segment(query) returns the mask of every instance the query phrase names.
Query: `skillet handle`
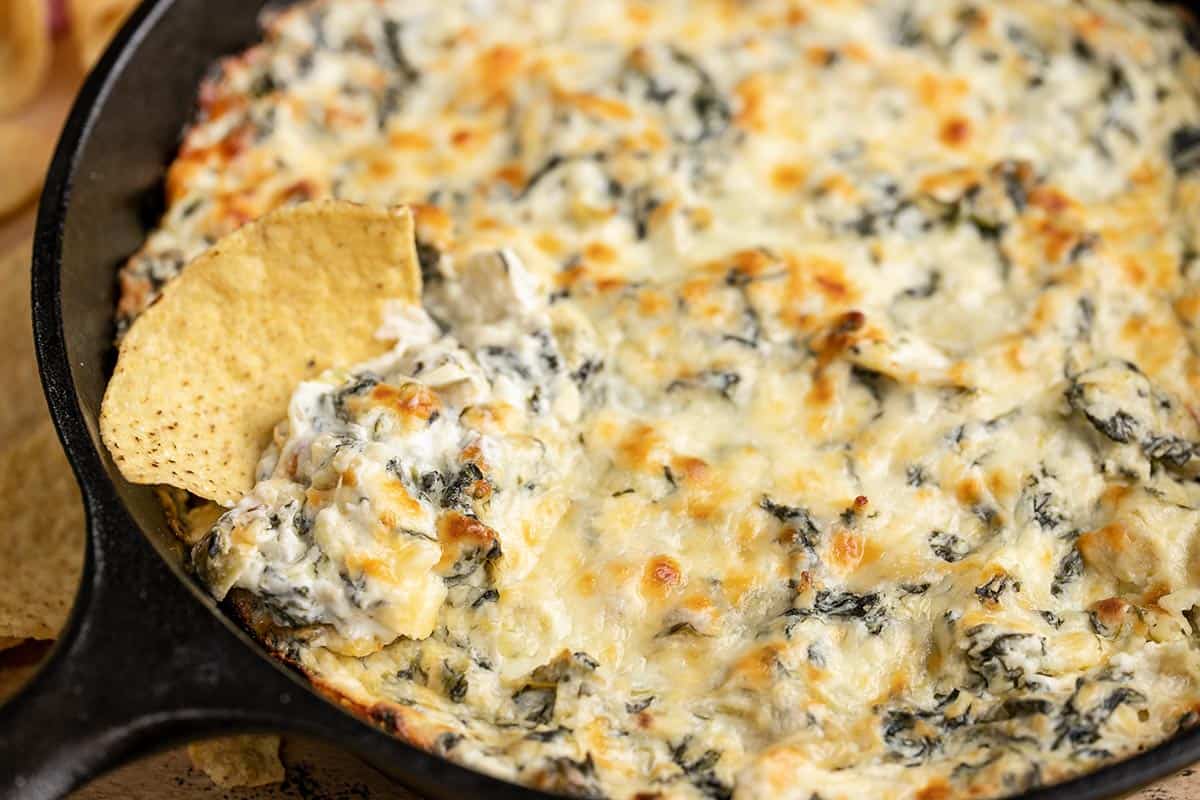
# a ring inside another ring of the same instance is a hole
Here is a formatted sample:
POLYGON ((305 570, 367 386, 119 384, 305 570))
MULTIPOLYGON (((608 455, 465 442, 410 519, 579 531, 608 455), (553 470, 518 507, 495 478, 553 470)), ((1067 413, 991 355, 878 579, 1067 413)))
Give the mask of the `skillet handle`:
POLYGON ((0 799, 45 800, 62 796, 102 772, 132 758, 184 740, 237 731, 296 729, 307 705, 317 699, 298 689, 292 679, 258 655, 195 598, 193 590, 180 581, 124 512, 100 509, 89 503, 89 530, 81 585, 67 627, 37 676, 14 698, 0 709, 0 799))

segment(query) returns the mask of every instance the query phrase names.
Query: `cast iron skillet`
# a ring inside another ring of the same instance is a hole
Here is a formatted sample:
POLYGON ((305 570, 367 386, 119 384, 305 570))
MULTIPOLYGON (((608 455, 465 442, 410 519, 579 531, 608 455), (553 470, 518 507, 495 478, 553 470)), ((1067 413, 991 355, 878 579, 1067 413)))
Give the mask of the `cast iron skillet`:
MULTIPOLYGON (((227 618, 182 566, 182 549, 167 529, 161 508, 149 489, 124 482, 98 440, 97 414, 113 358, 111 349, 116 267, 136 248, 162 211, 160 183, 193 107, 197 87, 206 69, 220 56, 245 48, 257 38, 256 18, 266 0, 150 0, 133 15, 84 86, 62 134, 41 201, 34 246, 32 298, 35 341, 48 405, 83 492, 89 522, 82 583, 69 623, 43 669, 23 692, 0 710, 0 797, 38 800, 60 796, 98 774, 136 756, 189 739, 235 731, 280 730, 332 739, 427 798, 539 798, 547 795, 486 777, 421 751, 348 714, 274 659, 227 618)), ((1200 729, 1192 729, 1143 754, 1066 783, 1028 793, 1024 800, 1102 798, 1124 793, 1200 759, 1200 729)))

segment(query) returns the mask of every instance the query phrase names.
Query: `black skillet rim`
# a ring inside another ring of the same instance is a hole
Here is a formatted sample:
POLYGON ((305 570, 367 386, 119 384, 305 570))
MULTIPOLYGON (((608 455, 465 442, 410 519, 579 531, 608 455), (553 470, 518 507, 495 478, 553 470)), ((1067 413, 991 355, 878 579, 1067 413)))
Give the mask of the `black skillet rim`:
MULTIPOLYGON (((63 325, 60 274, 66 215, 81 154, 95 119, 104 113, 112 84, 124 70, 129 57, 163 14, 178 13, 179 0, 148 0, 131 16, 80 91, 63 130, 46 181, 39 208, 33 248, 32 299, 34 338, 43 388, 53 422, 85 496, 90 516, 103 509, 116 512, 115 518, 132 522, 92 441, 75 389, 63 325)), ((1180 732, 1154 747, 1065 782, 1010 796, 1030 800, 1073 800, 1115 797, 1139 788, 1200 760, 1200 726, 1180 732)), ((350 745, 376 765, 389 754, 413 748, 357 719, 363 737, 350 745)), ((542 792, 496 780, 446 758, 430 755, 446 770, 463 772, 481 780, 478 789, 512 796, 549 797, 542 792)), ((192 597, 231 628, 237 627, 209 601, 199 595, 175 563, 162 556, 162 566, 191 589, 192 597)), ((241 646, 256 649, 264 662, 273 660, 242 632, 238 631, 241 646)), ((320 693, 292 672, 297 684, 316 697, 320 693)), ((331 717, 345 717, 335 705, 322 698, 331 717)), ((153 537, 134 524, 139 536, 153 542, 153 537)), ((278 669, 272 663, 263 663, 264 669, 278 669)))

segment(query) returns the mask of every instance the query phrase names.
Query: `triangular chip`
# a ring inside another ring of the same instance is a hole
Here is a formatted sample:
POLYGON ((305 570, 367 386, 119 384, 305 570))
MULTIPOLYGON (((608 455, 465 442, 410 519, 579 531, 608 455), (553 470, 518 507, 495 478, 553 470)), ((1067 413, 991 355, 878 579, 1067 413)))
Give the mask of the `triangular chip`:
POLYGON ((285 777, 285 769, 279 757, 281 739, 276 735, 236 735, 190 743, 186 749, 194 766, 205 772, 216 785, 223 788, 253 787, 281 783, 285 777))
POLYGON ((101 435, 125 478, 136 483, 168 484, 229 506, 252 488, 256 463, 297 384, 331 367, 352 365, 382 353, 389 345, 375 338, 386 300, 419 301, 421 288, 411 215, 407 209, 374 209, 343 202, 326 202, 279 209, 225 237, 184 269, 164 290, 158 302, 136 320, 121 343, 117 365, 103 399, 100 421, 101 435))

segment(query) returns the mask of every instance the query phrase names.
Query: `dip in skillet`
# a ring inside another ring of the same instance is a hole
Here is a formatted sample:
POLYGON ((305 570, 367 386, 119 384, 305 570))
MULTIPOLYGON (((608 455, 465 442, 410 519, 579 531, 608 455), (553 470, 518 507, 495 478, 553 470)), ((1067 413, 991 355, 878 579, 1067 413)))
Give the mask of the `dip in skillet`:
MULTIPOLYGON (((141 314, 211 242, 278 207, 327 198, 414 207, 417 244, 396 302, 378 312, 382 342, 371 354, 298 373, 269 413, 284 419, 262 440, 230 493, 143 473, 228 505, 195 530, 194 565, 217 597, 228 597, 274 648, 402 737, 509 780, 589 797, 905 797, 998 796, 1063 779, 1153 744, 1195 721, 1200 675, 1193 607, 1200 601, 1196 327, 1200 69, 1190 22, 1172 8, 1137 2, 394 2, 305 3, 267 19, 265 43, 223 62, 201 91, 201 109, 169 174, 167 215, 122 273, 121 326, 137 337, 141 314)), ((310 264, 338 296, 337 258, 310 264)))

